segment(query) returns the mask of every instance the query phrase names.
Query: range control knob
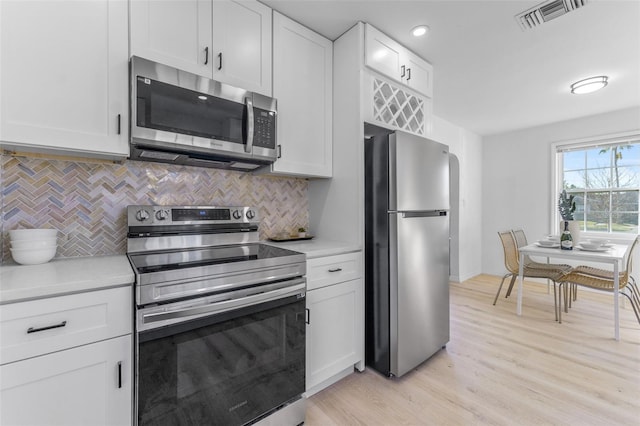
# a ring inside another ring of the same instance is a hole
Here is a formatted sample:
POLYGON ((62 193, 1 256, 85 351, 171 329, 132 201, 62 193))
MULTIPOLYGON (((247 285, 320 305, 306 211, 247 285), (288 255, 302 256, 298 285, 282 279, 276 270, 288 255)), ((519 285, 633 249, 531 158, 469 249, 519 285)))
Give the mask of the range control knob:
POLYGON ((237 220, 242 218, 242 215, 240 211, 238 210, 234 210, 232 214, 233 218, 237 220))
POLYGON ((157 212, 156 210, 155 216, 157 220, 162 221, 166 220, 168 218, 168 214, 166 210, 158 210, 157 212))
POLYGON ((149 219, 150 216, 148 211, 143 209, 141 209, 136 212, 135 216, 138 221, 143 222, 149 219))
POLYGON ((249 220, 253 220, 251 219, 255 218, 255 212, 253 210, 250 209, 246 211, 246 216, 249 220))

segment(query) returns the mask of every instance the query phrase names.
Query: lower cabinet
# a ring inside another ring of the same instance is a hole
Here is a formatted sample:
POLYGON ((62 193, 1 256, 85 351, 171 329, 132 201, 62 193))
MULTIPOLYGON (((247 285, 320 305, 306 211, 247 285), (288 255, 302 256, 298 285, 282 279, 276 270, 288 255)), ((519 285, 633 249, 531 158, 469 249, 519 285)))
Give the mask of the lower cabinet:
POLYGON ((358 279, 310 291, 307 294, 308 323, 307 338, 306 387, 310 389, 335 375, 361 361, 361 339, 363 319, 360 305, 363 295, 363 284, 362 279, 358 279))
POLYGON ((322 257, 308 260, 307 270, 308 274, 308 289, 306 298, 307 314, 306 361, 306 385, 307 397, 354 371, 354 366, 360 370, 364 369, 364 286, 361 271, 361 253, 349 253, 339 255, 322 257))
POLYGON ((7 425, 130 425, 132 420, 132 389, 131 334, 0 366, 1 403, 0 412, 0 424, 7 425))

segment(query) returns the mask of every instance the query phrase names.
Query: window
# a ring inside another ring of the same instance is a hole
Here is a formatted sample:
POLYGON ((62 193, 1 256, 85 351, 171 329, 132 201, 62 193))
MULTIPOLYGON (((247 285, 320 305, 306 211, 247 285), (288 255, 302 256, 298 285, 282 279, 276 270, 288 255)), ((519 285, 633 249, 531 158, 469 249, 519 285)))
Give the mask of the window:
POLYGON ((579 222, 583 231, 590 232, 602 232, 618 234, 638 234, 639 205, 640 195, 640 133, 625 137, 619 137, 566 144, 559 143, 554 145, 557 167, 555 203, 556 206, 558 193, 563 189, 575 196, 576 208, 573 219, 579 222))

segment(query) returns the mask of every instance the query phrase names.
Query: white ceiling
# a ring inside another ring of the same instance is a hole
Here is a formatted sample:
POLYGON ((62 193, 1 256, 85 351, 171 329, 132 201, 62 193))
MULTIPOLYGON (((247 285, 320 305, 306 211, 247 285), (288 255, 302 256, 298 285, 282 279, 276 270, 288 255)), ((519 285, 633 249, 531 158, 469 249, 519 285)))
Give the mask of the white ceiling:
POLYGON ((627 108, 640 105, 640 0, 590 0, 586 6, 528 31, 522 31, 513 16, 539 4, 542 0, 444 0, 413 0, 260 0, 265 4, 333 40, 359 21, 370 23, 434 65, 434 113, 441 118, 481 135, 488 135, 627 108), (569 85, 577 80, 596 75, 609 75, 609 85, 601 91, 584 95, 571 95, 569 85), (430 32, 427 38, 416 39, 408 31, 419 23, 429 25, 430 32))

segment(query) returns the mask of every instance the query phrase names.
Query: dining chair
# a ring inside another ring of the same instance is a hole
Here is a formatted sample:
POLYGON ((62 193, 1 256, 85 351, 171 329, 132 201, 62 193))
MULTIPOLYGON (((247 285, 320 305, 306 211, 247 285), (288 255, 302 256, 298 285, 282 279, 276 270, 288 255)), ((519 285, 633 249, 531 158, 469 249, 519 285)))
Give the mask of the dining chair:
MULTIPOLYGON (((503 276, 494 300, 493 305, 495 305, 505 280, 507 277, 511 276, 510 288, 512 288, 519 273, 519 254, 516 241, 512 230, 498 232, 499 237, 503 246, 505 266, 508 272, 503 276)), ((569 271, 564 268, 553 268, 546 266, 542 268, 531 267, 525 263, 523 265, 523 277, 548 279, 553 282, 554 292, 554 308, 556 320, 558 320, 558 306, 560 298, 556 291, 556 280, 565 275, 569 271)), ((508 294, 504 296, 508 298, 508 294)))
MULTIPOLYGON (((567 305, 566 284, 573 284, 607 292, 614 292, 614 275, 613 271, 581 265, 575 268, 570 272, 559 278, 559 293, 563 295, 563 286, 564 292, 565 312, 568 312, 567 305)), ((638 322, 640 323, 640 295, 638 287, 635 281, 631 275, 634 251, 640 239, 637 235, 631 246, 627 258, 625 270, 619 273, 619 293, 627 298, 630 302, 638 322)), ((559 322, 561 323, 561 308, 558 308, 558 315, 559 322)))
MULTIPOLYGON (((559 270, 565 273, 569 272, 573 268, 569 265, 565 264, 547 263, 537 262, 533 260, 528 255, 524 255, 524 265, 531 268, 540 269, 547 269, 554 272, 559 270)), ((518 248, 528 245, 526 235, 522 229, 517 229, 512 231, 518 248)), ((506 296, 508 297, 511 293, 513 285, 513 282, 508 289, 506 296)), ((575 292, 573 295, 573 300, 575 300, 575 292)))

